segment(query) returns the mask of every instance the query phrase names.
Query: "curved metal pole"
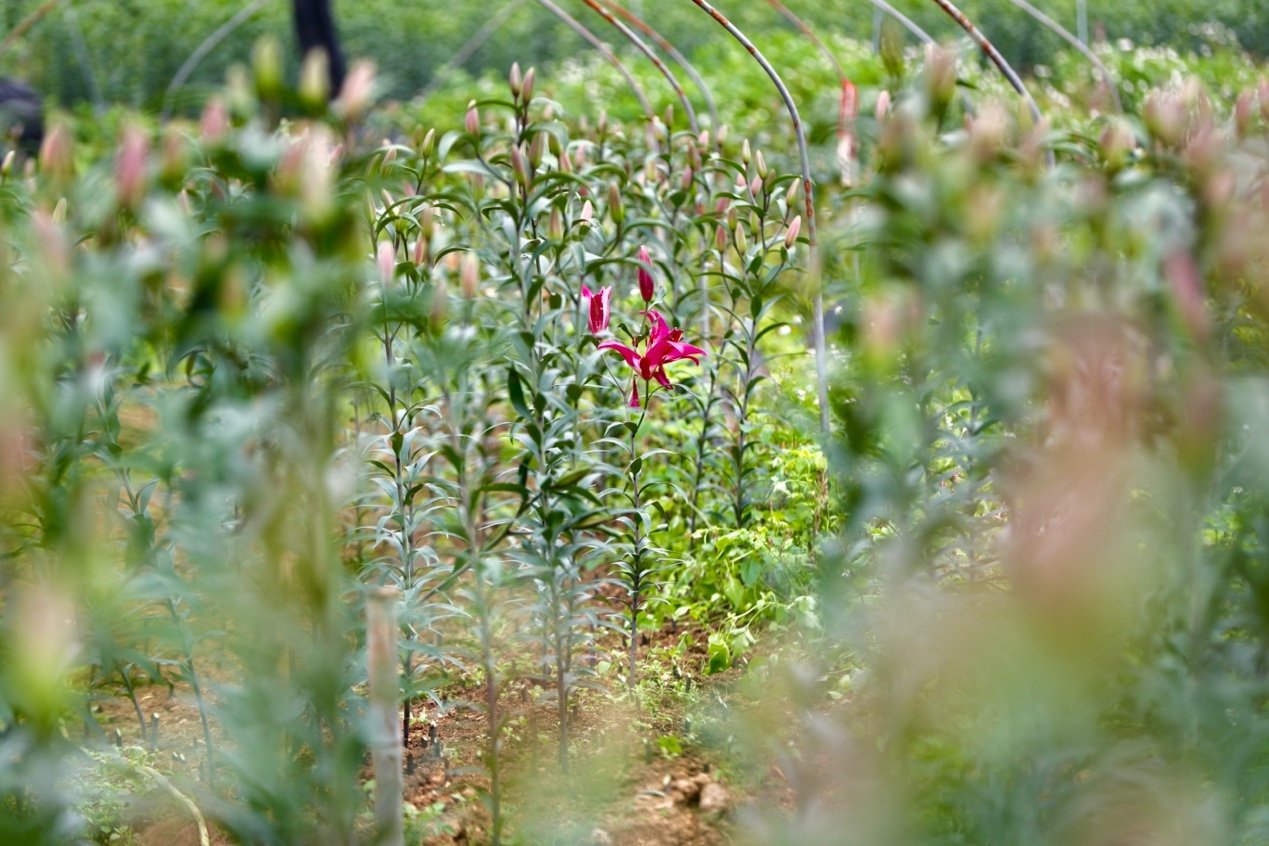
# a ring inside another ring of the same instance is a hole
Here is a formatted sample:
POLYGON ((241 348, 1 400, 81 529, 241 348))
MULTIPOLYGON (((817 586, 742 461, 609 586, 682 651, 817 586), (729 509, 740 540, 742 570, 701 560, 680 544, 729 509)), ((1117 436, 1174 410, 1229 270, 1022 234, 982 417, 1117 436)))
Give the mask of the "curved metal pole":
POLYGON ((421 104, 426 102, 443 84, 453 70, 462 64, 500 28, 514 11, 522 4, 525 0, 510 0, 492 16, 453 55, 434 72, 432 78, 416 98, 416 103, 421 104))
POLYGON ((923 43, 935 43, 931 35, 885 0, 871 0, 874 7, 891 16, 897 21, 911 34, 923 43))
POLYGON ((537 0, 537 2, 557 17, 603 55, 618 71, 625 79, 644 111, 646 116, 650 121, 654 116, 654 112, 643 90, 627 68, 608 46, 586 27, 550 0, 537 0))
POLYGON ((270 0, 255 0, 215 30, 196 48, 178 70, 165 92, 160 115, 160 122, 166 122, 170 114, 171 99, 176 90, 180 88, 198 65, 207 55, 236 29, 265 6, 270 0))
POLYGON ((0 55, 5 52, 19 39, 36 24, 51 12, 60 0, 46 0, 13 27, 0 43, 0 55))
POLYGON ((687 115, 690 127, 694 134, 699 135, 700 128, 694 108, 677 78, 656 53, 636 34, 628 26, 616 19, 610 11, 602 6, 595 0, 582 0, 586 5, 603 17, 648 58, 665 78, 678 97, 687 115))
POLYGON ((1043 118, 1037 104, 1016 72, 985 35, 949 0, 933 0, 933 2, 952 18, 998 69, 1014 89, 1025 101, 1033 118, 1037 123, 1043 118))
POLYGON ((1108 68, 1087 45, 1049 16, 1026 0, 1008 0, 1015 6, 1023 10, 1040 23, 1058 35, 1090 62, 1101 76, 1110 93, 1117 112, 1123 113, 1122 102, 1116 85, 1108 68))
POLYGON ((631 11, 613 0, 602 0, 610 11, 615 13, 652 40, 654 44, 672 58, 684 71, 700 91, 710 114, 711 128, 716 130, 720 123, 715 100, 707 83, 685 56, 667 39, 631 11))
MULTIPOLYGON (((739 42, 759 64, 777 89, 790 115, 798 144, 805 206, 805 219, 808 240, 813 254, 817 246, 816 221, 814 209, 813 188, 805 131, 795 102, 776 70, 752 42, 719 11, 705 0, 691 0, 694 4, 711 16, 739 42)), ((817 383, 821 428, 823 434, 829 434, 829 424, 827 386, 827 355, 824 336, 824 317, 822 285, 815 295, 813 303, 813 340, 815 348, 817 383)))

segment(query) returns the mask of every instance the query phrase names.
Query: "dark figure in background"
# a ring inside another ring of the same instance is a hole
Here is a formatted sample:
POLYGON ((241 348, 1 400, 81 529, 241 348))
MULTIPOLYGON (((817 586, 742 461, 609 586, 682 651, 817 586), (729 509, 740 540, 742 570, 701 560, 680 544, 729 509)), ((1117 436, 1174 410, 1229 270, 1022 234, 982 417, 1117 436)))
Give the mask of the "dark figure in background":
POLYGON ((293 0, 295 27, 299 41, 301 60, 313 49, 322 49, 327 56, 331 97, 337 96, 342 88, 346 70, 346 62, 340 48, 331 10, 331 0, 293 0))
POLYGON ((43 139, 44 129, 41 98, 35 90, 23 82, 10 78, 0 77, 0 152, 12 145, 30 154, 36 153, 43 139))

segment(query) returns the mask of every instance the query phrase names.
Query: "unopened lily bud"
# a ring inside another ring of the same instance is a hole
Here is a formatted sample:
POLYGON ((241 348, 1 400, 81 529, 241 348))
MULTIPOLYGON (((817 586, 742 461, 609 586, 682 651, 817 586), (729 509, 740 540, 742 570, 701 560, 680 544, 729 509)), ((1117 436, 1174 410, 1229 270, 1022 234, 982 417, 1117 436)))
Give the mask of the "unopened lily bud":
POLYGON ((552 241, 559 241, 563 236, 563 218, 562 214, 558 208, 552 208, 548 220, 548 235, 552 241))
POLYGON ((521 186, 526 188, 529 183, 529 173, 524 155, 519 144, 511 147, 510 156, 515 181, 521 186))
POLYGON ((700 146, 707 149, 710 147, 710 131, 707 129, 701 132, 699 140, 700 146))
POLYGON ((651 272, 651 258, 646 246, 641 245, 637 254, 638 267, 637 278, 640 294, 645 303, 650 303, 655 295, 655 282, 651 272))
POLYGON ((448 309, 448 291, 444 274, 434 274, 431 296, 429 316, 432 332, 439 333, 443 328, 448 309))
POLYGON ((4 155, 2 163, 0 161, 0 175, 7 177, 12 170, 13 163, 15 159, 16 151, 17 150, 11 149, 4 155))
POLYGON ((693 186, 693 169, 687 166, 680 176, 680 189, 686 192, 693 186))
POLYGON ((749 140, 747 138, 742 141, 741 152, 741 159, 745 166, 749 164, 752 158, 751 148, 749 140))
POLYGON ((422 141, 418 146, 418 152, 421 157, 429 157, 435 145, 435 128, 429 128, 422 141))
POLYGON ((558 159, 558 164, 560 172, 568 174, 573 172, 574 169, 572 159, 567 149, 559 154, 558 159))
POLYGON ((479 282, 479 262, 475 253, 469 252, 464 254, 460 269, 460 286, 462 294, 468 300, 473 299, 477 294, 479 282))
POLYGON ((307 52, 304 57, 301 70, 299 89, 300 98, 306 107, 315 110, 325 107, 330 96, 329 85, 328 57, 324 50, 314 49, 307 52))
POLYGON ((624 209, 620 192, 615 183, 609 183, 608 194, 608 206, 610 215, 614 223, 621 224, 624 218, 624 209))
POLYGON ((1181 140, 1184 129, 1184 119, 1183 107, 1174 96, 1153 92, 1147 97, 1143 110, 1143 119, 1151 134, 1166 144, 1173 145, 1181 140))
POLYGON ((768 174, 768 170, 766 162, 762 152, 760 150, 756 152, 754 162, 756 170, 759 176, 765 179, 768 174))
POLYGON ((9 598, 6 616, 8 622, 7 641, 11 646, 11 655, 6 658, 6 671, 26 721, 33 721, 51 731, 57 724, 60 714, 69 704, 69 678, 77 657, 79 639, 75 633, 76 608, 70 597, 47 583, 27 587, 9 598))
POLYGON ((589 199, 584 202, 578 218, 582 224, 588 225, 592 223, 594 211, 591 201, 589 199))
POLYGON ((785 235, 784 242, 786 249, 792 249, 796 242, 800 233, 803 218, 799 215, 793 218, 789 225, 785 235))
POLYGON ((544 132, 539 132, 534 134, 528 148, 528 159, 533 168, 539 168, 545 154, 548 134, 544 132))
POLYGON ((430 265, 430 246, 428 238, 420 235, 414 244, 411 254, 411 260, 417 267, 424 267, 430 265))
POLYGON ((597 123, 597 134, 602 137, 602 136, 606 135, 608 127, 608 116, 606 110, 601 110, 597 123))
POLYGON ((134 209, 139 206, 145 193, 149 150, 149 139, 146 133, 133 125, 125 129, 116 164, 116 187, 119 201, 122 207, 134 209))
POLYGON ((721 250, 725 249, 728 239, 728 230, 724 225, 719 225, 716 229, 716 234, 715 239, 717 248, 721 250))
POLYGON ((435 210, 433 206, 429 205, 425 205, 421 211, 419 220, 420 226, 420 230, 424 238, 429 239, 433 236, 435 229, 435 210))
POLYGON ((750 193, 756 198, 761 196, 763 184, 762 176, 755 174, 748 186, 750 193))
POLYGON ((877 122, 882 122, 887 116, 889 111, 891 100, 891 96, 888 90, 883 89, 879 93, 876 102, 874 114, 877 122))
POLYGON ((480 134, 480 117, 476 103, 473 99, 468 105, 465 117, 465 129, 469 134, 476 135, 480 134))
POLYGON ((738 224, 738 213, 736 207, 732 207, 728 209, 726 221, 727 221, 727 227, 729 230, 734 232, 737 228, 738 224))
POLYGON ((956 63, 954 54, 940 46, 931 44, 926 47, 925 86, 934 114, 940 114, 951 101, 956 86, 956 63))
POLYGON ((257 41, 252 54, 252 63, 257 93, 263 99, 275 99, 282 91, 282 63, 280 51, 277 41, 270 37, 264 37, 257 41))
POLYGON ((508 75, 508 83, 514 100, 519 100, 522 88, 522 76, 520 67, 518 62, 513 62, 508 75))
POLYGON ((373 100, 375 81, 375 64, 368 60, 359 60, 352 65, 346 76, 336 104, 336 110, 346 121, 355 121, 364 116, 373 100))
POLYGON ((674 109, 673 104, 667 104, 662 120, 665 127, 672 127, 674 124, 674 109))
POLYGON ((395 250, 391 242, 384 241, 379 243, 376 254, 376 263, 380 280, 386 287, 392 284, 395 271, 395 250))
POLYGON ((800 179, 796 179, 790 183, 790 184, 785 196, 786 207, 792 208, 795 202, 797 201, 798 191, 800 187, 800 179))
POLYGON ((211 146, 219 144, 224 138, 230 128, 230 121, 227 106, 222 98, 215 96, 208 101, 203 110, 200 121, 200 139, 204 146, 211 146))
POLYGON ((521 100, 526 103, 531 102, 535 83, 536 72, 534 67, 530 67, 524 76, 521 91, 521 100))
POLYGON ((74 159, 73 142, 68 128, 62 124, 58 124, 45 136, 40 149, 38 158, 41 172, 58 180, 69 180, 74 174, 74 159))
POLYGON ((721 146, 725 144, 729 135, 729 127, 725 124, 718 128, 716 135, 717 135, 717 144, 721 146))
POLYGON ((174 190, 182 184, 188 168, 188 154, 186 140, 182 133, 170 125, 165 127, 163 131, 160 167, 160 179, 165 186, 174 190))
POLYGON ((658 142, 666 140, 668 133, 665 125, 658 116, 653 116, 650 124, 652 136, 658 142))
POLYGON ((1101 147, 1103 158, 1113 169, 1117 170, 1122 167, 1128 154, 1133 148, 1135 142, 1129 129, 1121 122, 1116 121, 1107 126, 1101 135, 1099 142, 1101 147))
POLYGON ((734 233, 736 249, 739 254, 743 256, 746 254, 748 248, 747 237, 743 228, 737 227, 734 233))

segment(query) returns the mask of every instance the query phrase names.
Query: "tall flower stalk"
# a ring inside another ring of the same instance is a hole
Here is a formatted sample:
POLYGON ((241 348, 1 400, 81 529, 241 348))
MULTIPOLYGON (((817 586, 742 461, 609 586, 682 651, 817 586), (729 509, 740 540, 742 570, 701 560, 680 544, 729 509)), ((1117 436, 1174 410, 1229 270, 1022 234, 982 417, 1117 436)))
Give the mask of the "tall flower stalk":
MULTIPOLYGON (((637 683, 637 656, 639 616, 643 605, 645 591, 657 568, 651 561, 654 551, 651 547, 647 516, 644 510, 644 488, 641 478, 644 456, 639 452, 638 435, 650 408, 653 394, 657 390, 674 388, 665 370, 666 365, 683 359, 697 364, 707 351, 682 340, 682 329, 671 329, 658 311, 648 308, 644 313, 647 327, 645 333, 635 339, 634 347, 611 339, 601 342, 597 348, 617 352, 633 372, 633 376, 628 407, 640 409, 638 421, 625 423, 629 436, 627 445, 628 457, 627 472, 631 510, 622 519, 628 530, 629 544, 625 559, 618 565, 627 590, 628 630, 628 685, 632 691, 637 683)), ((638 277, 640 296, 650 305, 655 296, 655 286, 646 249, 640 248, 638 277)))

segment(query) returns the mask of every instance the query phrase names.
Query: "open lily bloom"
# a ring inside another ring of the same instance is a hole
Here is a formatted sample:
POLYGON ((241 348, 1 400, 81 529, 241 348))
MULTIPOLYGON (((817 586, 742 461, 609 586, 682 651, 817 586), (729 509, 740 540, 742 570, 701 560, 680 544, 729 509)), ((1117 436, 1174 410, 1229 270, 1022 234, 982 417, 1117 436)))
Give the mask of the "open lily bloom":
POLYGON ((594 293, 583 283, 581 294, 588 311, 589 330, 594 335, 599 335, 607 330, 610 318, 610 311, 609 302, 612 289, 609 285, 594 293))
POLYGON ((635 387, 632 392, 630 407, 640 407, 637 385, 639 377, 646 381, 654 380, 663 387, 671 389, 672 385, 665 371, 666 364, 685 359, 697 364, 706 351, 696 346, 682 341, 682 330, 669 328, 660 313, 650 309, 646 314, 652 326, 642 353, 632 347, 617 341, 605 341, 598 345, 601 350, 613 350, 619 353, 630 367, 636 371, 635 387))

